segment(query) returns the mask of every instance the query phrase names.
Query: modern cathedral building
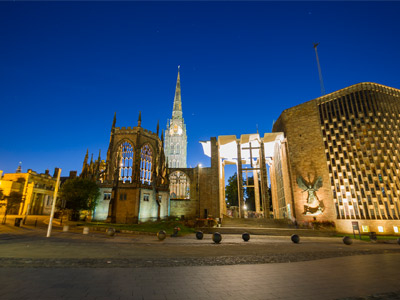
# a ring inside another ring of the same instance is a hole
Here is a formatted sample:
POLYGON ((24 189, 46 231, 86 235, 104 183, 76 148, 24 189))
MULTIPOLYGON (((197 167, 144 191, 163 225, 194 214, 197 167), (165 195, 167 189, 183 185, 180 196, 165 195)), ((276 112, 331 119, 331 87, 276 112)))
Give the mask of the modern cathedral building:
POLYGON ((272 195, 275 218, 281 218, 288 213, 287 208, 293 207, 292 216, 301 221, 334 221, 338 230, 352 232, 352 226, 358 224, 362 232, 374 231, 382 233, 398 233, 400 225, 400 177, 400 90, 373 83, 360 83, 318 98, 283 111, 273 127, 274 132, 284 133, 281 150, 275 153, 273 168, 275 175, 271 179, 272 195))

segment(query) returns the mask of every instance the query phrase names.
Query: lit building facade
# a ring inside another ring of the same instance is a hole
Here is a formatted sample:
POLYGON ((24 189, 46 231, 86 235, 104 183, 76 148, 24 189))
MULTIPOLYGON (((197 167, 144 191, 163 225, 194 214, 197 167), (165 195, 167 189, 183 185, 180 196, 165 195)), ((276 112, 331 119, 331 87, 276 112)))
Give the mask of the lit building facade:
MULTIPOLYGON (((116 127, 116 115, 114 115, 106 161, 103 169, 100 156, 97 161, 99 166, 94 173, 88 172, 98 183, 100 190, 100 198, 94 213, 94 220, 102 220, 106 219, 118 223, 136 223, 142 221, 155 220, 168 216, 169 203, 168 182, 168 177, 165 157, 164 155, 162 133, 160 139, 157 125, 157 134, 141 127, 141 117, 139 113, 138 125, 134 127, 116 127)), ((83 167, 83 174, 87 161, 87 155, 83 167)), ((92 163, 95 171, 96 163, 92 163)))
MULTIPOLYGON (((28 169, 26 173, 21 172, 21 168, 19 166, 16 173, 5 173, 2 177, 2 171, 0 171, 0 188, 2 191, 5 198, 10 195, 11 192, 19 192, 22 196, 22 200, 19 208, 14 209, 10 214, 23 215, 21 216, 30 215, 48 215, 50 214, 53 201, 54 191, 57 181, 58 168, 55 169, 53 177, 50 174, 48 169, 44 173, 40 174, 30 169, 28 169)), ((5 206, 2 204, 2 210, 5 210, 5 206)), ((6 201, 4 198, 3 200, 4 204, 6 201)))
POLYGON ((298 221, 334 221, 339 231, 352 232, 353 225, 357 224, 362 232, 374 231, 378 233, 397 233, 400 228, 400 172, 399 167, 400 155, 399 151, 400 139, 400 90, 373 83, 360 83, 285 110, 273 126, 273 132, 283 132, 285 137, 274 155, 274 162, 271 174, 271 183, 274 213, 275 217, 282 218, 284 213, 298 221), (288 207, 294 208, 291 213, 286 212, 288 207))

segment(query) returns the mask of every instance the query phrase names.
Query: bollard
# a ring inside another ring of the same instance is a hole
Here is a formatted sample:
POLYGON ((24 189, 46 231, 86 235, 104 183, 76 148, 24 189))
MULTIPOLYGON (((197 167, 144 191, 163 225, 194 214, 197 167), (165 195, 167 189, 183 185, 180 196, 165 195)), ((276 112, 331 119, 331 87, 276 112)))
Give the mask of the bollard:
POLYGON ((204 235, 203 236, 203 232, 202 231, 198 231, 197 233, 196 231, 196 237, 198 240, 202 240, 204 235))
POLYGON ((38 219, 37 217, 34 224, 34 227, 37 227, 37 223, 38 219))
POLYGON ((377 242, 377 237, 376 232, 369 232, 369 237, 371 242, 377 242))
POLYGON ((111 228, 107 228, 106 232, 108 236, 114 236, 116 231, 114 230, 116 229, 109 227, 111 228))
POLYGON ((300 238, 297 234, 293 234, 291 237, 291 241, 294 243, 296 243, 296 244, 300 242, 300 238))
POLYGON ((179 231, 181 230, 180 227, 175 227, 173 230, 173 235, 172 233, 171 237, 178 237, 179 231))
POLYGON ((166 232, 163 230, 162 230, 158 232, 157 235, 158 239, 161 241, 163 241, 166 237, 166 232))
POLYGON ((84 227, 83 230, 83 234, 87 235, 88 233, 89 235, 89 227, 84 227))
POLYGON ((397 242, 400 246, 400 238, 399 239, 398 237, 397 242))
POLYGON ((213 233, 212 240, 215 242, 213 243, 219 244, 221 242, 222 238, 221 234, 217 232, 213 233))
POLYGON ((64 225, 63 228, 63 232, 68 232, 69 230, 69 225, 64 225))
POLYGON ((353 241, 352 240, 349 236, 344 236, 343 239, 343 243, 347 245, 351 245, 353 241))
POLYGON ((245 233, 242 234, 242 239, 246 242, 250 240, 250 234, 245 232, 245 233))

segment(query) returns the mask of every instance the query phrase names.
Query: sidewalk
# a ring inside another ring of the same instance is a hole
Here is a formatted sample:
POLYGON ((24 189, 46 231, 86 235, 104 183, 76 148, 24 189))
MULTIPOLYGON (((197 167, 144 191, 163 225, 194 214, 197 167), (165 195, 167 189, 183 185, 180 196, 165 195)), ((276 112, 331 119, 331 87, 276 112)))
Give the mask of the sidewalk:
POLYGON ((221 244, 213 244, 210 233, 205 235, 203 240, 197 240, 194 234, 176 238, 168 237, 163 241, 159 241, 156 236, 119 233, 114 237, 107 236, 105 232, 92 231, 87 235, 82 235, 82 228, 74 228, 69 232, 62 232, 61 226, 54 226, 51 238, 46 238, 47 227, 42 224, 35 227, 31 224, 20 227, 10 225, 0 225, 0 299, 175 299, 332 299, 370 295, 375 293, 394 292, 399 290, 400 247, 394 240, 389 243, 373 243, 355 240, 351 246, 344 245, 341 238, 325 237, 301 237, 300 244, 293 244, 288 236, 274 236, 252 235, 249 242, 244 242, 239 234, 223 234, 221 244))
POLYGON ((0 268, 0 281, 2 285, 0 292, 0 298, 4 300, 19 299, 95 299, 99 300, 126 299, 208 299, 264 299, 298 299, 302 300, 323 299, 334 299, 361 296, 399 290, 398 277, 400 265, 400 254, 386 254, 382 255, 356 256, 324 259, 306 262, 270 264, 220 266, 133 268, 68 268, 64 269, 50 268, 0 268))

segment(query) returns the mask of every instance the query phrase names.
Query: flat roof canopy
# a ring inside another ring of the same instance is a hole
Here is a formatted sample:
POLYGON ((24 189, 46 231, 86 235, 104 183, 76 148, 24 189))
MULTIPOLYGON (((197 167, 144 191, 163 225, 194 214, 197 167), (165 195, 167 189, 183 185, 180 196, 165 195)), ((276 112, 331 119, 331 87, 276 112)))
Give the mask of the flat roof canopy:
MULTIPOLYGON (((259 133, 253 134, 245 134, 241 135, 239 139, 234 135, 227 135, 218 137, 219 152, 221 159, 225 159, 229 162, 237 161, 237 149, 238 142, 240 142, 241 148, 241 159, 248 161, 250 158, 250 152, 251 150, 251 157, 254 159, 259 158, 259 148, 261 144, 261 139, 259 133), (250 143, 252 149, 250 150, 250 143)), ((263 139, 264 148, 265 152, 265 157, 273 157, 274 147, 276 140, 283 140, 284 135, 281 131, 276 133, 265 133, 263 139)), ((211 157, 211 145, 209 140, 204 142, 200 142, 203 147, 203 151, 206 156, 211 157)))

